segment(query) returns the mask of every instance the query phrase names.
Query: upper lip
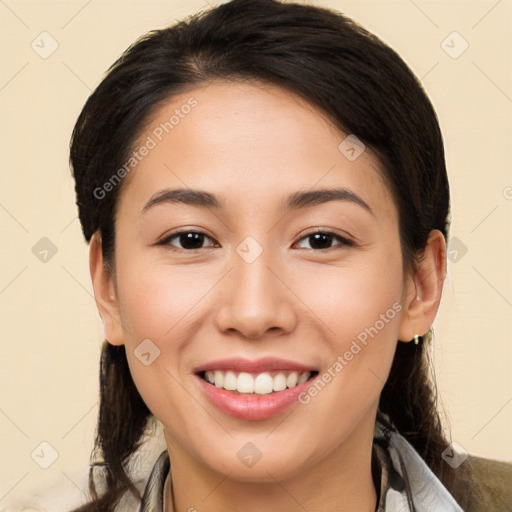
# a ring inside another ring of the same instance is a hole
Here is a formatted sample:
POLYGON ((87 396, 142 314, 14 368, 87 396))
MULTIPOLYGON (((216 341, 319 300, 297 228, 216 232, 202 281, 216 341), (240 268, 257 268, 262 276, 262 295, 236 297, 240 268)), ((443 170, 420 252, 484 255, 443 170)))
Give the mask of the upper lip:
POLYGON ((232 358, 216 360, 200 365, 194 369, 194 373, 199 373, 212 370, 230 370, 238 372, 259 373, 267 371, 279 370, 305 372, 306 371, 315 371, 315 368, 298 362, 272 357, 267 357, 254 360, 242 358, 232 358))

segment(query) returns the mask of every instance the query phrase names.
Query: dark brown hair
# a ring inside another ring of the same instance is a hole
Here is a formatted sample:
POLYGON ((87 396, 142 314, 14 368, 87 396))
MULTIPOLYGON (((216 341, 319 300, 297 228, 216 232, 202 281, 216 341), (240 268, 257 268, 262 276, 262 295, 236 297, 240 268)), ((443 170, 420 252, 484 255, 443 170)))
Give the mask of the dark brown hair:
MULTIPOLYGON (((147 118, 160 102, 176 94, 216 79, 256 81, 278 85, 300 96, 327 115, 343 133, 355 135, 377 154, 399 212, 399 229, 405 269, 411 270, 426 244, 429 231, 438 228, 447 238, 449 209, 449 187, 446 172, 442 137, 435 112, 419 82, 401 58, 379 39, 342 14, 324 8, 269 0, 233 0, 164 29, 152 31, 138 40, 112 65, 99 85, 86 102, 73 131, 70 160, 76 184, 77 205, 85 239, 89 241, 96 231, 101 235, 105 262, 115 260, 115 213, 121 186, 115 187, 102 198, 97 192, 127 160, 137 137, 147 118)), ((151 415, 133 383, 123 348, 105 344, 102 350, 100 404, 95 451, 104 461, 104 492, 99 494, 91 469, 90 488, 93 499, 82 511, 111 511, 125 492, 139 493, 126 473, 131 456, 141 443, 151 415)), ((399 343, 389 377, 381 394, 379 412, 387 416, 463 506, 471 499, 469 489, 459 490, 455 478, 458 474, 442 460, 441 454, 448 444, 439 415, 437 397, 429 356, 431 336, 429 331, 421 344, 399 343)))

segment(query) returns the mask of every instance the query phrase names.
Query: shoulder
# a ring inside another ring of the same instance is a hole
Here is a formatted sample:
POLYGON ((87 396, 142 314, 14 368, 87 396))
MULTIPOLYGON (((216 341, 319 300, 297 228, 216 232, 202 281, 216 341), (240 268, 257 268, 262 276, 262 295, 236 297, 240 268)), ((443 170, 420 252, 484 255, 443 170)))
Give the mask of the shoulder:
POLYGON ((479 512, 483 510, 490 512, 510 512, 512 509, 512 462, 505 462, 471 455, 468 457, 469 467, 472 474, 472 478, 478 488, 480 496, 478 502, 473 506, 469 507, 467 512, 479 512))

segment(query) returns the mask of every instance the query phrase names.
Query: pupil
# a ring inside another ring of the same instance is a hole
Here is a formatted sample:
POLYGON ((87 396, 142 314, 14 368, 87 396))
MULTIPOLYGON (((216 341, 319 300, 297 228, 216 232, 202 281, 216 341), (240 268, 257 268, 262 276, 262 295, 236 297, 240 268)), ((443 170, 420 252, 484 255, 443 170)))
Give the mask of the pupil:
POLYGON ((180 242, 183 247, 187 249, 192 249, 201 248, 203 244, 203 240, 202 239, 203 235, 199 233, 188 233, 180 235, 180 242))
POLYGON ((310 244, 313 249, 322 249, 329 248, 332 235, 331 235, 324 233, 317 233, 313 235, 311 235, 313 240, 310 244), (322 240, 325 242, 327 239, 327 245, 322 246, 322 240))

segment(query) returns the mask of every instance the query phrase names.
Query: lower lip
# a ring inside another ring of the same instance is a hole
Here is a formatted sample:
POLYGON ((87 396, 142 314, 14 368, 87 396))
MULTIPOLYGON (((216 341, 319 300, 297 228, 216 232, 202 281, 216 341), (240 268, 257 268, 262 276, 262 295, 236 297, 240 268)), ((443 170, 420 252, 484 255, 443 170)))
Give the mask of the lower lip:
POLYGON ((200 376, 196 376, 202 389, 213 404, 217 406, 222 412, 240 419, 249 420, 261 420, 273 417, 281 413, 293 404, 298 402, 298 396, 305 391, 312 384, 316 377, 292 388, 288 388, 282 391, 272 393, 265 395, 242 395, 220 388, 208 383, 200 376))

